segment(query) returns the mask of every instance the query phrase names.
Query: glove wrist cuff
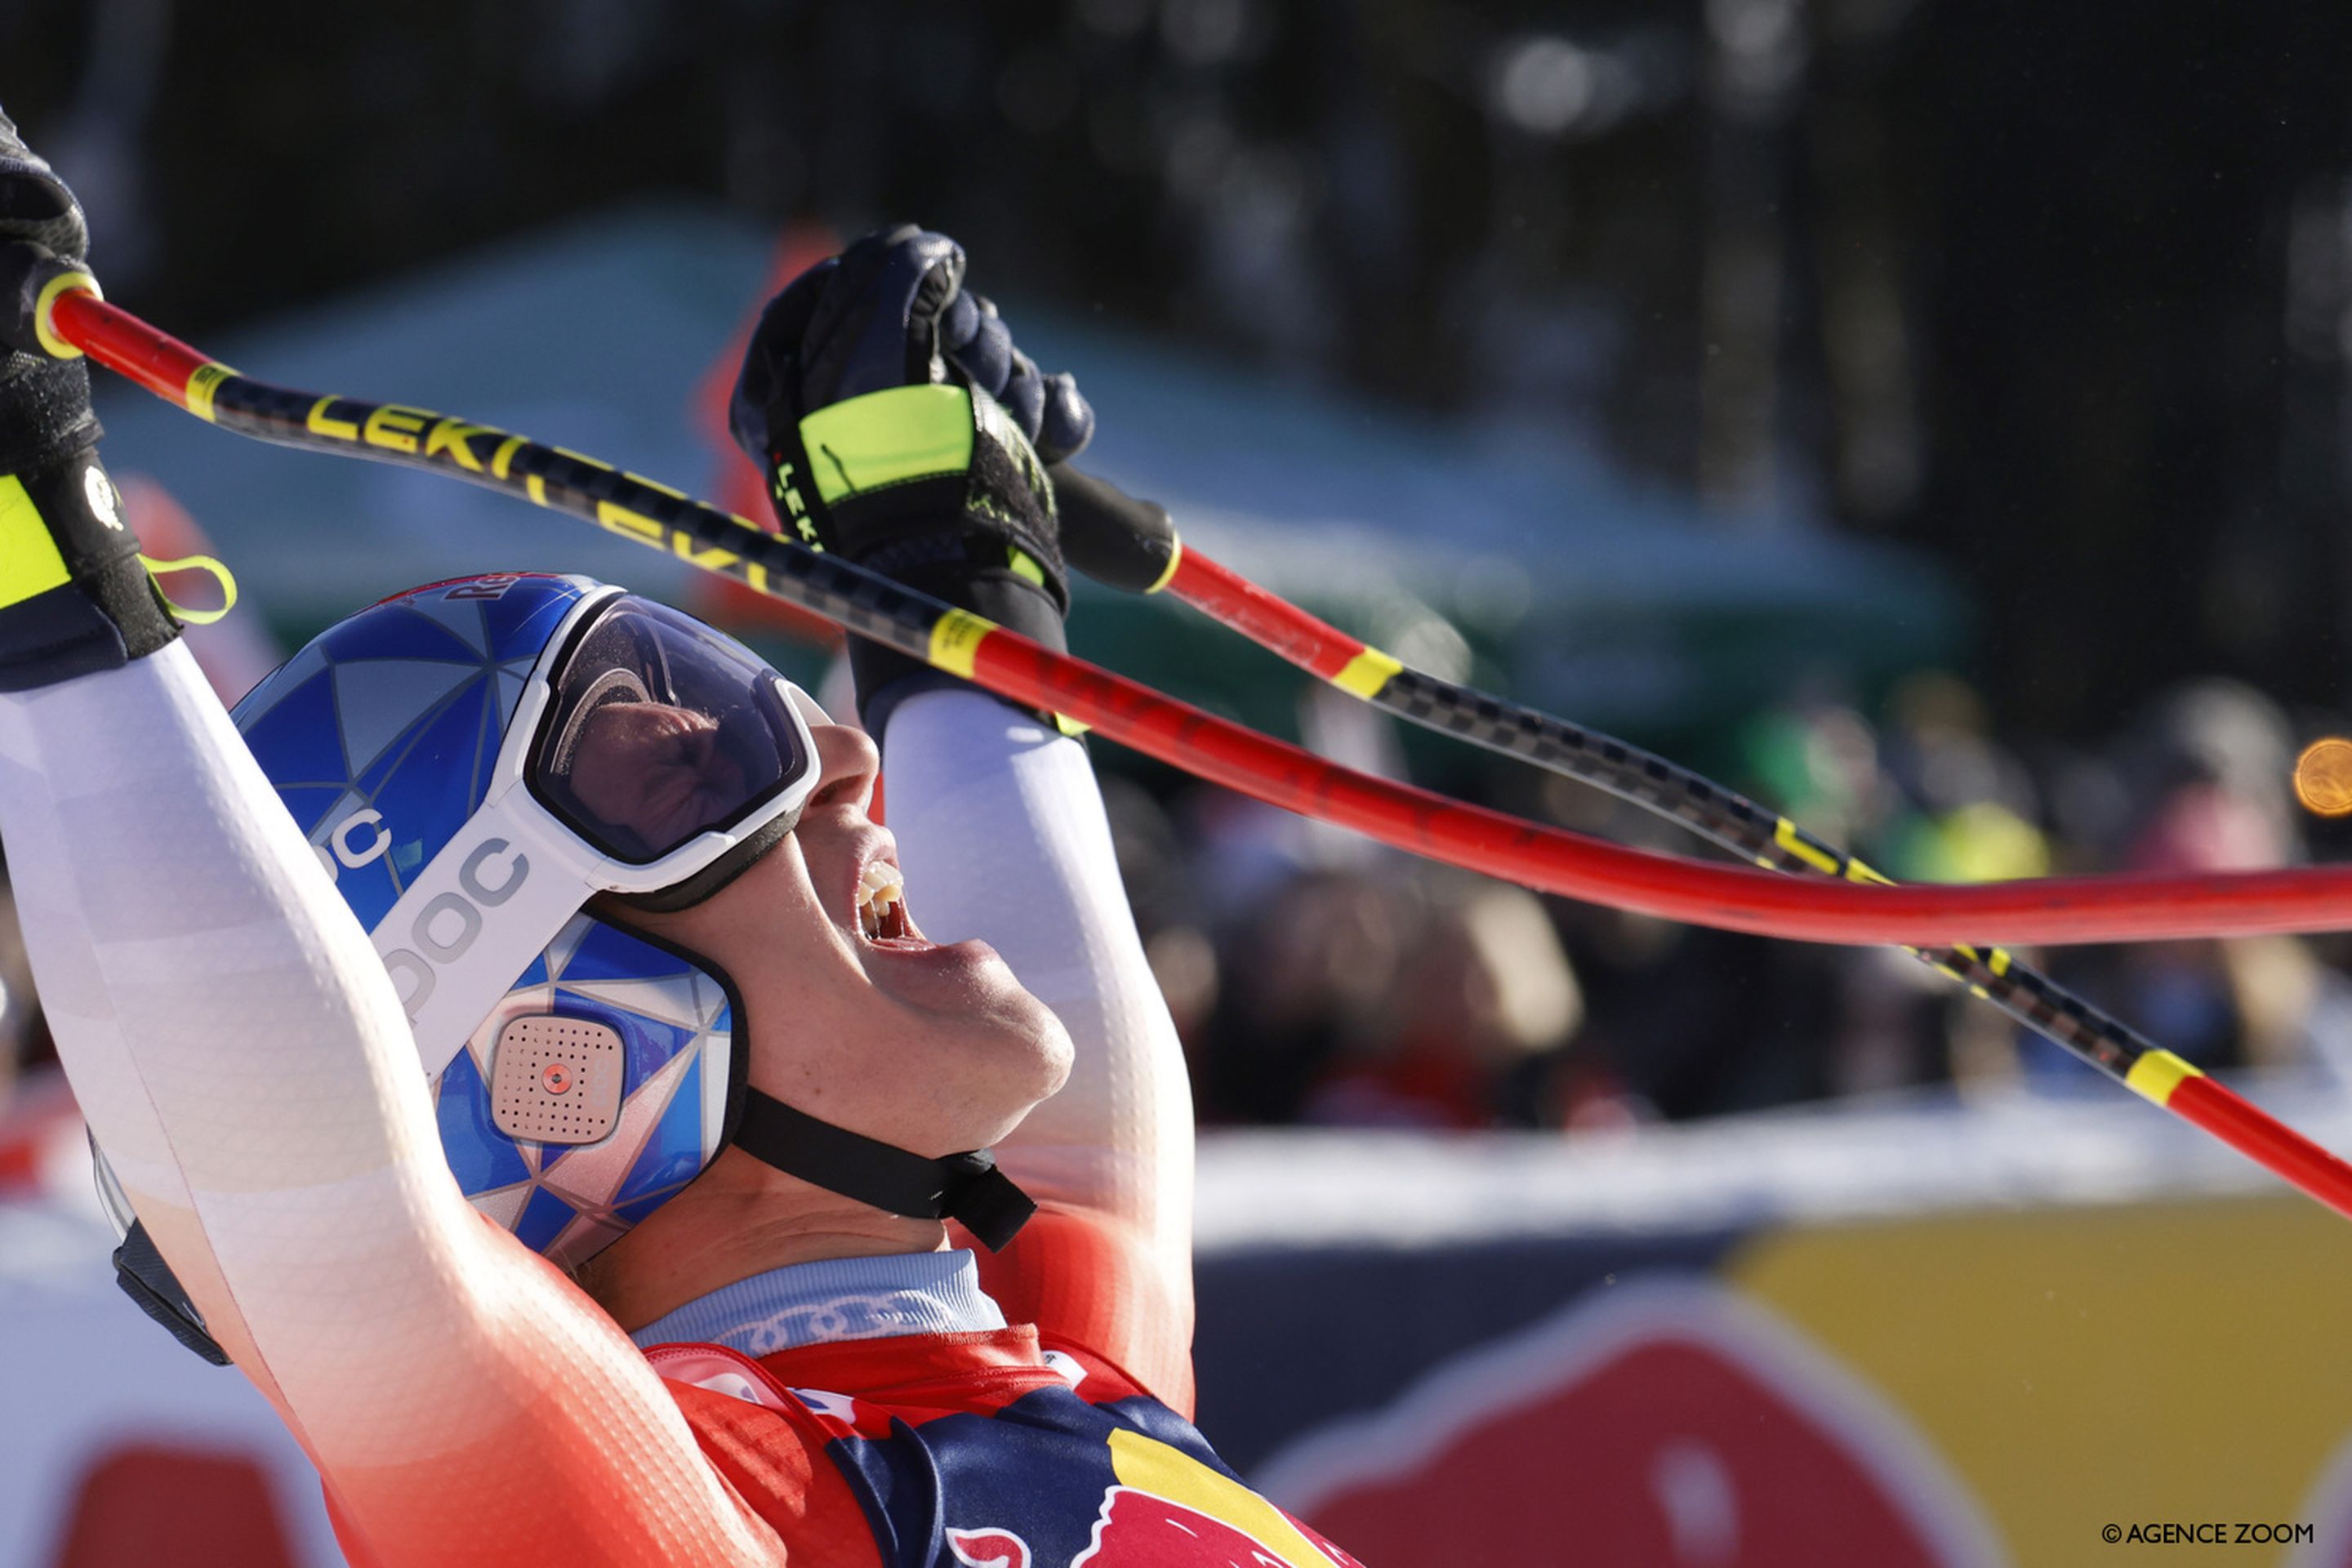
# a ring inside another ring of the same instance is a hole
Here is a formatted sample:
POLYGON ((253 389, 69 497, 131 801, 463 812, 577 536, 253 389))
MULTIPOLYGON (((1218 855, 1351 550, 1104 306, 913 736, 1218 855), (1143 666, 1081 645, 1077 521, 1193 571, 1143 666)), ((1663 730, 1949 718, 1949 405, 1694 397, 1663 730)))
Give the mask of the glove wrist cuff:
POLYGON ((154 588, 133 535, 121 520, 120 499, 90 446, 59 462, 23 475, 0 474, 0 691, 24 691, 120 666, 156 651, 178 637, 180 629, 154 588))
MULTIPOLYGON (((1056 654, 1068 651, 1062 612, 1040 586, 1021 576, 1003 571, 994 576, 952 580, 902 579, 910 587, 934 595, 1027 637, 1056 654)), ((861 725, 879 742, 885 731, 890 711, 901 701, 922 691, 952 688, 984 689, 882 644, 852 636, 847 646, 861 725)), ((999 700, 1055 728, 1060 724, 1056 716, 1000 697, 999 700)))

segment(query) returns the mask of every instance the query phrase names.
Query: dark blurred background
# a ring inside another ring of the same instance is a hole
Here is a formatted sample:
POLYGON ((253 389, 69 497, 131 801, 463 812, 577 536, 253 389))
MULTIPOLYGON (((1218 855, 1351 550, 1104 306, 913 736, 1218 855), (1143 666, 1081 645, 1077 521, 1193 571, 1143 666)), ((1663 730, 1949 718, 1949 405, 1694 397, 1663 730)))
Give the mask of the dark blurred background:
MULTIPOLYGON (((1255 384, 1348 397, 1450 438, 1586 450, 1745 551, 1831 537, 1897 545, 1958 591, 1967 626, 1916 668, 1862 674, 1832 658, 1770 699, 1619 728, 1675 748, 1907 875, 1953 879, 2117 867, 2231 868, 2337 845, 2286 793, 2295 747, 2336 726, 2352 570, 2343 537, 2352 424, 2352 7, 2151 0, 2126 10, 1992 0, 1732 0, 1454 5, 1382 0, 1111 0, 835 5, 569 0, 371 8, 54 0, 0 10, 0 93, 32 141, 70 175, 100 221, 96 261, 113 296, 195 341, 640 197, 684 198, 778 233, 914 217, 960 237, 1004 294, 1242 367, 1255 384)), ((2035 1076, 2014 1035, 1918 986, 1902 962, 1664 929, 1402 868, 1141 769, 1115 792, 1129 877, 1214 1117, 1556 1126, 1749 1108, 1858 1089, 2035 1076)), ((2189 1056, 2224 1067, 2338 1061, 2346 985, 2331 945, 2285 942, 2069 957, 2062 972, 2189 1056)), ((1482 763, 1413 755, 1453 788, 1590 828, 1645 833, 1625 816, 1482 763)), ((1399 769, 1393 741, 1307 711, 1298 726, 1345 753, 1399 769)), ((1540 701, 1540 649, 1523 663, 1464 667, 1540 701)), ((1106 429, 1155 419, 1149 397, 1105 407, 1106 429)))
POLYGON ((2155 0, 2117 12, 2004 0, 1790 0, 1453 5, 1384 0, 1092 0, 994 4, 436 3, 382 8, 49 2, 0 10, 8 108, 105 210, 104 271, 153 316, 194 334, 638 192, 688 192, 768 219, 819 216, 843 231, 909 214, 967 240, 990 274, 1296 375, 1352 384, 1419 410, 1483 409, 1602 433, 1612 453, 1738 515, 1794 495, 1846 528, 1912 542, 1947 562, 1976 592, 1979 675, 2001 722, 2072 733, 2188 672, 2233 673, 2289 701, 2334 700, 2346 611, 2344 375, 2352 276, 2352 9, 2155 0))

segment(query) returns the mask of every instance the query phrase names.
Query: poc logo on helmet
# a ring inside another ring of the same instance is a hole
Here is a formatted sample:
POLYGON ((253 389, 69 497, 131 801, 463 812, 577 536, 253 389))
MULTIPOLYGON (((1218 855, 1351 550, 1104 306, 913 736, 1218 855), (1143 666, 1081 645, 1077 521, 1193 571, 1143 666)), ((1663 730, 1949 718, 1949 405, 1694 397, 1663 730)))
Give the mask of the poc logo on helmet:
POLYGON ((411 945, 384 952, 382 959, 401 994, 403 1007, 413 1022, 433 993, 436 981, 436 967, 457 963, 473 945, 483 927, 482 910, 504 905, 528 879, 530 865, 528 856, 513 852, 505 837, 486 838, 467 854, 457 870, 457 888, 433 898, 415 914, 406 937, 411 945))
POLYGON ((383 857, 390 847, 392 837, 383 826, 382 815, 372 808, 363 808, 344 818, 327 836, 323 843, 313 843, 311 848, 332 880, 338 880, 341 868, 359 869, 383 857), (374 837, 364 844, 354 844, 354 837, 360 830, 373 827, 374 837))

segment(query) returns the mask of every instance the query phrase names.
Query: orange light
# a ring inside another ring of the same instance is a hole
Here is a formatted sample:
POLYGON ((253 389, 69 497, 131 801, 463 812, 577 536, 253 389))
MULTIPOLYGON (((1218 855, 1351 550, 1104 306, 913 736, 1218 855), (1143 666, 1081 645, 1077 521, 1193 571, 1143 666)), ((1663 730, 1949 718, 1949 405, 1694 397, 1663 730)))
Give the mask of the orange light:
POLYGON ((2352 814, 2352 741, 2328 736, 2313 742, 2300 753, 2295 764, 2292 784, 2297 798, 2305 808, 2321 816, 2335 817, 2352 814))

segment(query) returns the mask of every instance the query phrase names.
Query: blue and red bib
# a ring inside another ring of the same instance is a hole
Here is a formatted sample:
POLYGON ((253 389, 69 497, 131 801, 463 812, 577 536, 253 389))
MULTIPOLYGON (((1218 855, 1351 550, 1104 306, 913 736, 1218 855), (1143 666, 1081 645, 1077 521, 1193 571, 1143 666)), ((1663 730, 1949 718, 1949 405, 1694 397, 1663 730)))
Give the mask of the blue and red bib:
POLYGON ((1103 1359, 1076 1346, 1044 1346, 1034 1326, 978 1331, 902 1335, 810 1345, 753 1359, 716 1345, 663 1345, 646 1354, 669 1384, 705 1453, 752 1510, 778 1529, 798 1563, 876 1568, 1360 1568, 1354 1559, 1247 1489, 1190 1424, 1103 1359))

